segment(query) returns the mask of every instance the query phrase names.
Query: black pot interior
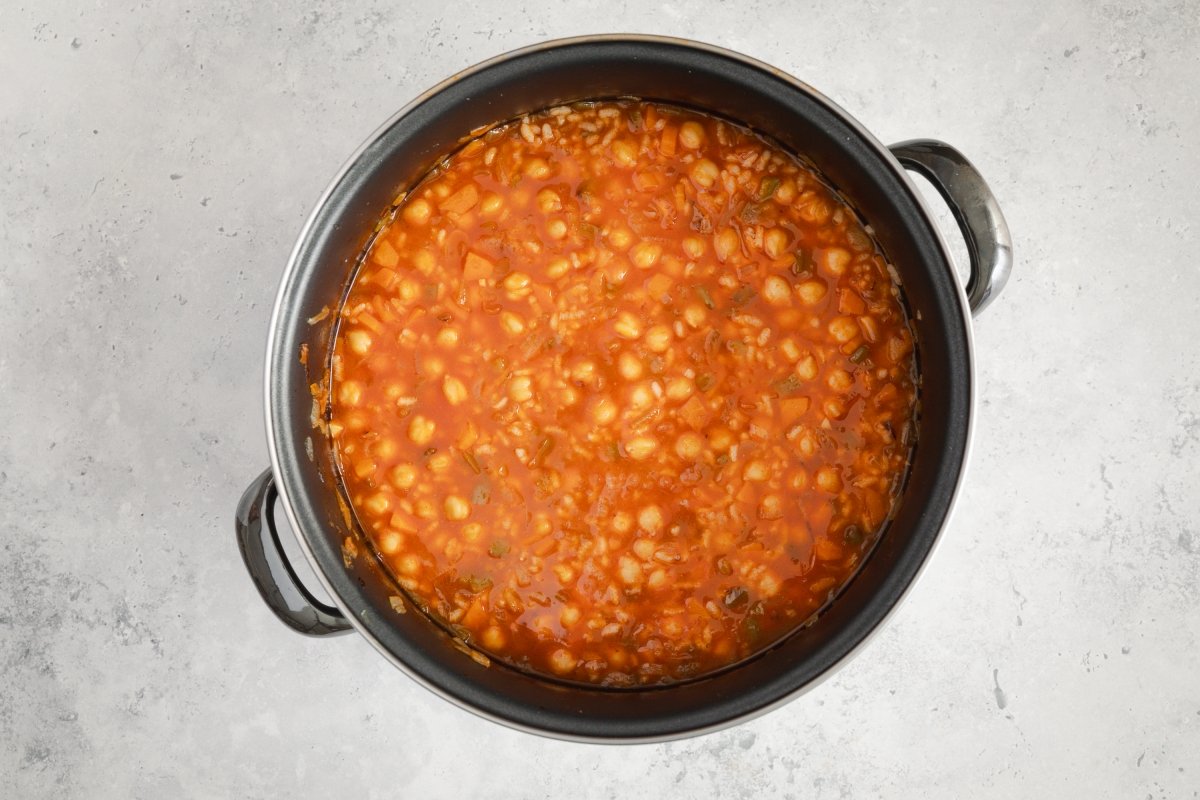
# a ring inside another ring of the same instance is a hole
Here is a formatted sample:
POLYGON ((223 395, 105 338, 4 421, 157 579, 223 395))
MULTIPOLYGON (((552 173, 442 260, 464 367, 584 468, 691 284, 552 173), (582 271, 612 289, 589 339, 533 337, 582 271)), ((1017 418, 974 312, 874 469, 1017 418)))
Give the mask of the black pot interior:
POLYGON ((870 140, 822 99, 775 72, 722 52, 667 40, 590 39, 533 48, 469 72, 420 101, 372 142, 333 188, 304 235, 283 293, 269 360, 269 402, 281 489, 291 503, 302 533, 335 595, 381 646, 429 686, 471 708, 506 723, 571 739, 663 739, 715 727, 775 705, 822 675, 860 644, 899 600, 925 560, 946 519, 966 455, 972 377, 966 324, 950 265, 910 187, 870 140), (338 302, 370 232, 395 197, 473 129, 567 100, 631 95, 700 107, 746 123, 807 158, 864 213, 899 272, 916 327, 922 376, 920 433, 908 483, 894 522, 854 580, 816 622, 742 665, 709 678, 659 689, 616 691, 560 685, 500 665, 482 666, 452 647, 447 636, 420 613, 396 614, 388 598, 399 593, 342 507, 329 447, 311 423, 313 400, 308 386, 319 379, 329 351, 332 315, 316 325, 305 322, 338 302), (359 554, 345 565, 343 549, 348 539, 359 554), (301 344, 308 346, 307 368, 299 360, 301 344))

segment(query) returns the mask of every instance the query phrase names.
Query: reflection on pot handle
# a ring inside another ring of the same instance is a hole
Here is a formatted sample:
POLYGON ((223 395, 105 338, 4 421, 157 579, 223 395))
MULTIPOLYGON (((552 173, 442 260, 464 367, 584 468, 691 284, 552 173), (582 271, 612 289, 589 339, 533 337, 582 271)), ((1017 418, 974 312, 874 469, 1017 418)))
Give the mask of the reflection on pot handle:
POLYGON ((972 315, 977 315, 1000 293, 1008 279, 1012 265, 1012 239, 998 203, 980 174, 964 155, 948 144, 935 140, 910 140, 893 145, 889 148, 904 167, 920 174, 931 182, 941 195, 951 210, 965 239, 970 258, 970 276, 966 291, 972 315))
POLYGON ((274 522, 274 506, 277 494, 272 473, 269 468, 247 488, 238 505, 235 524, 239 547, 246 566, 261 596, 278 618, 294 630, 307 635, 324 636, 348 632, 354 629, 340 611, 316 600, 299 579, 283 551, 274 522), (268 536, 278 565, 268 558, 268 536), (291 587, 293 597, 289 600, 281 586, 291 587))

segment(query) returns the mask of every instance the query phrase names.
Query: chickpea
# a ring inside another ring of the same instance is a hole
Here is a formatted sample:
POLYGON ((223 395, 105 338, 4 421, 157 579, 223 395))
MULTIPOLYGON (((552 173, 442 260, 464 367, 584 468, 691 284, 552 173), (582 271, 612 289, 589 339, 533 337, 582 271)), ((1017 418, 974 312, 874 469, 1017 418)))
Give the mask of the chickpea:
POLYGON ((833 319, 828 325, 828 330, 835 340, 843 344, 850 341, 858 336, 860 332, 859 326, 853 318, 845 316, 840 316, 833 319))
POLYGON ((417 476, 417 472, 414 465, 406 463, 397 465, 390 470, 389 477, 392 484, 397 488, 403 490, 407 490, 413 486, 417 476))
POLYGON ((663 527, 664 523, 664 519, 662 511, 657 505, 647 505, 638 512, 638 524, 641 529, 651 534, 659 532, 663 527))
POLYGON ((528 376, 515 376, 509 381, 508 396, 515 402, 522 403, 527 402, 533 399, 534 395, 532 388, 532 379, 528 376))
POLYGON ((530 287, 532 280, 529 275, 523 272, 517 271, 508 274, 503 280, 502 284, 509 293, 514 293, 526 290, 530 287))
POLYGON ((635 266, 641 269, 650 269, 657 263, 662 254, 662 246, 656 243, 648 242, 640 242, 632 248, 629 255, 635 266))
POLYGON ((704 306, 694 303, 686 307, 683 313, 684 321, 690 326, 697 329, 701 327, 707 318, 707 314, 704 306))
POLYGON ((836 493, 842 490, 842 480, 839 472, 836 467, 826 465, 818 469, 815 477, 815 481, 818 488, 828 493, 836 493))
POLYGON ((534 158, 525 163, 524 172, 525 175, 536 180, 545 180, 551 175, 551 169, 548 163, 542 158, 534 158))
POLYGON ((834 247, 821 250, 818 254, 817 260, 827 273, 835 277, 843 275, 851 262, 851 254, 843 248, 834 247))
POLYGON ((694 432, 685 432, 678 437, 675 444, 675 452, 680 458, 691 461, 697 459, 703 450, 703 440, 701 436, 694 432))
POLYGON ((503 205, 503 201, 500 196, 492 192, 488 192, 484 194, 480 204, 480 213, 486 216, 494 216, 500 211, 503 205))
POLYGON ((386 494, 379 492, 368 497, 364 503, 364 507, 373 515, 380 516, 387 512, 391 508, 392 504, 391 498, 386 494))
POLYGON ((633 585, 639 582, 642 576, 642 569, 640 564, 634 558, 627 556, 621 556, 618 562, 618 573, 622 581, 628 585, 633 585))
POLYGON ((708 438, 711 446, 717 451, 726 451, 734 444, 735 438, 733 434, 728 428, 722 427, 716 427, 710 431, 708 438))
POLYGON ((633 233, 626 228, 618 227, 609 231, 607 238, 608 242, 612 248, 618 251, 623 251, 629 248, 633 240, 633 233))
POLYGON ((647 436, 637 436, 625 443, 625 450, 628 456, 636 460, 645 460, 655 453, 658 447, 658 443, 654 438, 647 436))
POLYGON ((699 148, 703 145, 705 138, 705 132, 703 126, 698 122, 689 120, 683 123, 680 127, 678 135, 678 140, 685 148, 694 150, 699 148))
POLYGON ((539 210, 544 214, 554 213, 562 210, 562 203, 561 198, 557 192, 549 188, 544 188, 537 193, 536 200, 539 210))
POLYGON ((762 482, 767 480, 770 474, 767 465, 762 460, 755 460, 747 464, 743 472, 743 480, 750 482, 762 482))
POLYGON ((433 421, 421 415, 415 415, 409 425, 408 432, 408 436, 412 442, 418 445, 423 445, 427 444, 431 441, 436 430, 436 426, 433 421))
POLYGON ((732 255, 740 249, 740 240, 736 231, 731 228, 726 227, 717 232, 714 237, 714 251, 719 261, 722 263, 726 262, 732 255))
POLYGON ((616 163, 627 168, 631 168, 637 165, 638 148, 632 143, 624 139, 618 139, 613 141, 610 147, 616 163))
POLYGON ((687 400, 694 392, 694 383, 689 379, 685 377, 671 378, 666 385, 666 394, 669 399, 676 401, 680 401, 687 400))
POLYGON ((779 258, 786 253, 788 238, 787 232, 780 228, 770 228, 763 235, 763 247, 764 251, 768 257, 775 259, 779 258))
POLYGON ((694 183, 701 188, 708 188, 712 187, 719 177, 719 169, 715 163, 706 158, 701 158, 694 162, 689 169, 689 175, 694 183))
POLYGON ((446 519, 453 521, 461 521, 467 519, 470 514, 470 504, 463 498, 456 495, 450 495, 445 498, 443 505, 443 509, 446 519))
POLYGON ((826 286, 821 282, 817 280, 809 280, 801 283, 796 287, 796 291, 802 303, 806 305, 814 305, 820 302, 825 296, 827 292, 826 286))
POLYGON ((673 337, 670 328, 666 325, 661 324, 652 327, 646 331, 645 338, 646 347, 653 352, 660 353, 666 352, 670 347, 673 337))
POLYGON ((358 406, 362 399, 363 385, 356 381, 343 381, 340 386, 338 392, 338 398, 341 404, 352 407, 358 406))
POLYGON ((432 215, 432 206, 428 201, 422 198, 418 198, 409 202, 405 207, 402 213, 402 217, 407 223, 418 226, 422 226, 428 223, 432 215))
POLYGON ((623 352, 618 359, 618 371, 622 377, 629 381, 633 381, 641 378, 644 372, 644 367, 641 361, 634 354, 627 352, 623 352))
POLYGON ((484 630, 480 640, 483 647, 493 651, 499 651, 507 644, 507 638, 502 628, 495 625, 491 625, 484 630))
POLYGON ((626 311, 622 311, 617 316, 614 323, 614 331, 623 338, 632 340, 640 337, 642 329, 640 320, 633 313, 626 311))
POLYGON ((617 415, 617 407, 610 397, 600 397, 593 401, 591 409, 591 415, 595 424, 602 426, 607 425, 613 421, 617 415))
POLYGON ((448 403, 453 406, 459 405, 467 399, 467 390, 462 381, 454 377, 448 375, 443 378, 443 393, 448 403))
POLYGON ((686 255, 693 260, 701 258, 707 252, 707 246, 704 240, 695 236, 689 236, 683 240, 682 245, 683 250, 686 255))
POLYGON ((352 351, 359 355, 364 356, 369 352, 373 343, 372 338, 368 332, 361 330, 351 330, 346 335, 346 340, 347 344, 352 351))
POLYGON ((791 304, 791 288, 785 280, 777 276, 770 276, 764 281, 762 298, 772 305, 779 306, 785 306, 791 304))
POLYGON ((519 316, 508 310, 501 312, 499 319, 502 328, 511 336, 518 336, 524 333, 526 329, 525 323, 519 316))
POLYGON ((854 378, 850 373, 842 369, 836 369, 831 371, 826 380, 828 387, 836 392, 843 393, 847 392, 854 386, 854 378))

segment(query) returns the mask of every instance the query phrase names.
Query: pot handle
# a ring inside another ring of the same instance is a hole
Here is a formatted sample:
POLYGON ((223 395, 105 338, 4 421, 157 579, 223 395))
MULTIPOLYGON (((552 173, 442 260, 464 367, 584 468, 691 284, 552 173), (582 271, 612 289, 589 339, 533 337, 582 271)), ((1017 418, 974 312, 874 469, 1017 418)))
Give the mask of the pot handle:
POLYGON ((240 551, 248 571, 264 601, 280 620, 297 632, 313 636, 329 636, 348 632, 354 629, 340 611, 316 600, 299 579, 282 548, 274 520, 274 506, 277 495, 272 471, 268 468, 245 491, 238 505, 235 526, 240 551), (283 571, 268 558, 268 537, 283 571), (280 586, 290 586, 299 597, 288 599, 280 586))
POLYGON ((996 199, 978 171, 964 155, 950 145, 940 141, 926 139, 906 141, 890 146, 891 151, 904 167, 920 174, 931 182, 950 208, 965 240, 970 259, 970 275, 966 292, 972 315, 977 316, 1002 290, 1010 275, 1012 264, 1012 241, 1010 233, 996 199))

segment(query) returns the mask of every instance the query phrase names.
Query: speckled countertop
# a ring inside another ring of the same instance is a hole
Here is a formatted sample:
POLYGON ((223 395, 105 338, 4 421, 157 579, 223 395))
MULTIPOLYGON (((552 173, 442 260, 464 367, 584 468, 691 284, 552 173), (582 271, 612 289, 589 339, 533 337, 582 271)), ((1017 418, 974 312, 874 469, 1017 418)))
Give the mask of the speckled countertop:
POLYGON ((1195 488, 1200 447, 1200 190, 1200 11, 1194 2, 1127 4, 1017 0, 985 12, 972 3, 785 2, 557 4, 411 3, 69 3, 0 2, 0 593, 0 797, 796 797, 1195 797, 1200 786, 1200 493, 1195 488), (559 743, 512 732, 451 707, 394 670, 359 636, 322 641, 296 637, 268 614, 242 568, 231 531, 238 494, 267 463, 260 384, 268 312, 288 251, 306 213, 346 155, 395 108, 450 73, 493 54, 550 37, 606 30, 666 33, 711 41, 771 62, 823 90, 886 142, 927 135, 950 141, 976 161, 999 197, 1016 239, 1016 271, 1005 293, 975 324, 980 397, 974 459, 954 522, 911 598, 863 654, 817 690, 771 714, 728 731, 678 743, 616 748, 559 743))

